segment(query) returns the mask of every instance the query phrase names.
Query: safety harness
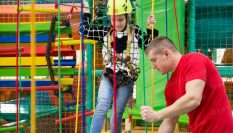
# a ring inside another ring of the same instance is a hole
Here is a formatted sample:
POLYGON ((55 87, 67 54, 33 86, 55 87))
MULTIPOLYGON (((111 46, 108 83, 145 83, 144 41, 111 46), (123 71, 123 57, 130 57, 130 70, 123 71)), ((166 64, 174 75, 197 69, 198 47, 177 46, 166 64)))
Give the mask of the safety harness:
MULTIPOLYGON (((117 84, 117 87, 128 84, 131 81, 136 81, 138 76, 140 72, 139 68, 135 68, 135 70, 130 62, 131 59, 130 54, 131 43, 132 39, 132 35, 134 34, 133 29, 134 28, 130 25, 128 25, 126 30, 128 30, 129 31, 127 35, 128 35, 126 50, 126 55, 125 59, 120 60, 127 66, 130 71, 130 75, 124 70, 119 70, 116 74, 120 79, 120 83, 117 84)), ((110 33, 108 36, 107 46, 108 52, 108 59, 106 63, 107 64, 112 61, 112 52, 111 48, 112 48, 111 44, 112 40, 112 32, 113 30, 111 28, 110 33)), ((111 81, 109 82, 113 83, 113 72, 105 71, 104 73, 105 77, 106 77, 111 81)))

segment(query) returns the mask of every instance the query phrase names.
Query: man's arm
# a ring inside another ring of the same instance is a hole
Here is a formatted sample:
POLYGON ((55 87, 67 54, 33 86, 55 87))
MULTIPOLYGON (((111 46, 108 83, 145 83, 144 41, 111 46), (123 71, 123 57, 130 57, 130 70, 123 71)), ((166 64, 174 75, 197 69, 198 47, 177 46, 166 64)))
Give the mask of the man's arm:
POLYGON ((177 122, 179 117, 174 117, 170 118, 164 119, 162 123, 159 128, 158 133, 173 133, 175 129, 175 126, 177 122))
POLYGON ((205 83, 205 81, 198 79, 194 79, 196 80, 192 80, 186 83, 186 93, 185 95, 181 97, 175 102, 170 106, 164 109, 157 112, 157 116, 158 115, 160 120, 167 118, 168 118, 181 115, 189 112, 196 108, 200 105, 202 98, 202 94, 204 89, 205 83))
POLYGON ((181 97, 175 102, 171 105, 157 112, 153 111, 151 111, 151 108, 146 106, 141 107, 141 113, 143 120, 151 122, 153 121, 157 121, 181 115, 187 113, 191 111, 200 105, 202 98, 202 94, 204 89, 205 83, 205 81, 198 79, 194 79, 196 80, 192 80, 186 83, 186 94, 181 97))

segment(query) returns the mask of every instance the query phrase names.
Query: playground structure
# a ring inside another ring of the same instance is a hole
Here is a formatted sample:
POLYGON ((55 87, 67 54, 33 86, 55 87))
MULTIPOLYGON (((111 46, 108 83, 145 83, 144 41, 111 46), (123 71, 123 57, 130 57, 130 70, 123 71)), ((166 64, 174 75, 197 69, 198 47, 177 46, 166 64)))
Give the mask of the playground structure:
MULTIPOLYGON (((82 95, 76 90, 81 87, 78 74, 80 78, 81 67, 79 67, 76 58, 76 54, 80 57, 80 54, 76 53, 76 50, 80 49, 80 41, 74 41, 79 39, 78 32, 78 27, 79 20, 77 15, 72 16, 73 20, 77 21, 75 26, 71 27, 74 23, 66 18, 71 12, 71 7, 64 7, 58 17, 58 8, 54 7, 55 3, 51 4, 35 4, 34 8, 35 12, 34 24, 32 23, 33 19, 29 19, 33 9, 30 4, 23 4, 19 7, 20 13, 20 20, 17 24, 16 16, 5 19, 4 15, 15 15, 17 11, 15 3, 10 4, 6 2, 1 8, 4 8, 3 16, 1 26, 1 44, 2 42, 1 53, 1 68, 3 77, 8 77, 10 80, 1 80, 1 113, 1 117, 4 121, 4 125, 9 125, 0 129, 2 132, 9 131, 25 132, 31 131, 42 132, 55 132, 59 131, 59 122, 55 121, 60 118, 65 118, 66 124, 63 119, 60 119, 63 123, 62 128, 62 132, 74 132, 75 122, 75 116, 76 103, 82 100, 78 97, 82 95), (34 43, 37 45, 32 48, 32 33, 34 27, 34 38, 34 43), (34 81, 34 91, 37 93, 32 97, 33 83, 34 81), (63 36, 60 41, 56 41, 56 38, 61 38, 56 36, 63 36), (67 45, 68 40, 73 40, 74 42, 67 45), (74 124, 68 128, 70 120, 74 124), (31 49, 35 49, 33 58, 31 49), (18 31, 20 38, 16 39, 18 31), (22 121, 26 126, 21 127, 22 121), (32 75, 33 68, 34 68, 34 75, 32 75), (20 30, 16 30, 17 25, 20 30), (31 66, 33 65, 32 61, 34 61, 34 67, 31 66), (35 117, 33 122, 33 116, 37 116, 35 117), (16 43, 21 45, 16 46, 16 43), (17 54, 21 57, 16 57, 17 54), (19 59, 17 63, 16 58, 19 59), (11 124, 13 121, 13 127, 11 124), (25 128, 30 126, 30 128, 25 128)), ((85 111, 87 116, 93 114, 93 111, 85 111)), ((75 129, 81 131, 81 121, 79 121, 79 126, 75 129)), ((95 41, 89 41, 90 45, 95 45, 95 41)), ((78 14, 76 9, 72 13, 78 14)), ((77 105, 77 109, 82 107, 77 105)), ((80 118, 82 117, 79 113, 80 118)))
MULTIPOLYGON (((98 78, 102 73, 101 44, 92 40, 83 40, 78 33, 79 27, 81 20, 81 1, 67 0, 56 2, 50 2, 45 0, 29 1, 20 1, 19 5, 16 1, 6 1, 0 2, 0 22, 0 128, 0 132, 89 132, 89 128, 91 119, 95 106, 95 97, 98 84, 98 78)), ((219 1, 215 3, 190 0, 186 3, 183 1, 170 0, 164 1, 161 0, 153 1, 130 0, 134 7, 134 12, 132 16, 132 22, 136 23, 145 29, 146 18, 151 12, 155 14, 157 22, 156 27, 160 32, 160 35, 165 35, 172 39, 177 45, 177 49, 183 53, 188 49, 189 52, 199 51, 207 55, 214 61, 221 75, 226 81, 227 92, 232 106, 233 104, 233 85, 231 81, 233 72, 232 63, 232 42, 233 38, 232 29, 227 27, 233 27, 233 21, 229 14, 233 12, 233 7, 232 2, 223 2, 219 1), (217 59, 220 55, 219 48, 227 48, 221 61, 217 64, 217 59), (185 7, 188 7, 189 14, 185 16, 185 7), (188 19, 189 21, 186 28, 184 18, 188 19), (188 26, 188 35, 184 34, 188 26)), ((130 130, 136 125, 145 126, 143 130, 148 131, 147 127, 151 127, 152 133, 159 123, 149 124, 142 121, 139 114, 139 107, 143 105, 151 105, 156 110, 164 108, 165 104, 163 92, 168 76, 162 76, 157 72, 152 70, 149 61, 145 56, 142 50, 140 66, 142 71, 136 83, 136 97, 124 113, 124 117, 125 121, 132 119, 131 128, 125 130, 130 130), (145 79, 146 76, 151 78, 145 79)), ((105 5, 106 1, 87 1, 95 8, 91 8, 93 17, 97 16, 95 23, 100 23, 105 25, 109 23, 106 15, 105 5)), ((187 116, 180 116, 179 123, 179 127, 187 126, 188 122, 187 116)))

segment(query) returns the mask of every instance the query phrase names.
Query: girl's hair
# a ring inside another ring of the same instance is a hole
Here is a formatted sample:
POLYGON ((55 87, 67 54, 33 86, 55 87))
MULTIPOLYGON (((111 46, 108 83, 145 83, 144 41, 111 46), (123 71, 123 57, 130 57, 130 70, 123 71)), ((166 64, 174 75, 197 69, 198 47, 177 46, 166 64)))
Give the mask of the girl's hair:
MULTIPOLYGON (((127 45, 131 43, 132 39, 133 31, 133 26, 129 23, 130 21, 130 15, 128 14, 124 14, 126 19, 126 30, 128 30, 127 36, 128 35, 127 41, 127 45)), ((108 36, 110 37, 107 37, 111 40, 107 40, 111 43, 113 40, 113 36, 112 32, 113 34, 113 29, 111 28, 109 33, 108 36)))

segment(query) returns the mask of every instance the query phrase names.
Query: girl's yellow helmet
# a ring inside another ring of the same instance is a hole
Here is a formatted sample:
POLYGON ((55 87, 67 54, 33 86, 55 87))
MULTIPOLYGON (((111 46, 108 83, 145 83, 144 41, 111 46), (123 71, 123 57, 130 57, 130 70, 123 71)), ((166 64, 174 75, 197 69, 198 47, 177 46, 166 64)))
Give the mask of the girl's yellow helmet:
MULTIPOLYGON (((132 9, 132 4, 131 6, 130 0, 115 0, 115 15, 119 15, 124 14, 131 13, 132 9)), ((108 10, 107 14, 110 15, 114 15, 114 11, 113 13, 114 9, 113 4, 114 0, 109 0, 107 6, 108 10)))

